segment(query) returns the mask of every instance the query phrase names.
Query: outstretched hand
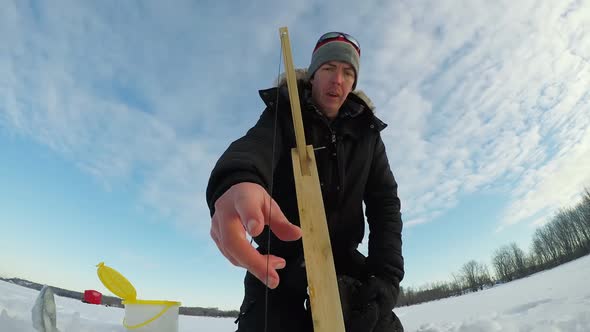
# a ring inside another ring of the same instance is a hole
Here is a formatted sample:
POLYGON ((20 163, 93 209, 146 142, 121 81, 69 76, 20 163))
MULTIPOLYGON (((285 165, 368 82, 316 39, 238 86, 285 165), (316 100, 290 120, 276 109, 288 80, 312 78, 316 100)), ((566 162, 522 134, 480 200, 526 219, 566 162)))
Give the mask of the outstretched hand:
POLYGON ((276 202, 271 198, 263 187, 257 184, 244 182, 234 185, 223 194, 215 203, 215 212, 213 216, 210 233, 217 246, 224 256, 233 264, 245 268, 271 289, 277 288, 280 279, 276 270, 284 268, 286 263, 283 258, 272 255, 261 255, 247 240, 246 232, 253 237, 260 235, 265 225, 269 225, 273 233, 280 239, 284 241, 293 241, 301 238, 301 229, 289 222, 276 202), (267 258, 269 268, 267 277, 267 258))

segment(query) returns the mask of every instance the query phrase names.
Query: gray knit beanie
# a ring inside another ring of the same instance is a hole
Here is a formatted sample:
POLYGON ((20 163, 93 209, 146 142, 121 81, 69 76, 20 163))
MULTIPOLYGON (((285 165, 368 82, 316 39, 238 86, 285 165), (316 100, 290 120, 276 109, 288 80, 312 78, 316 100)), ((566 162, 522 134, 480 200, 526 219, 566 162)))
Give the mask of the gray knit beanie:
POLYGON ((311 62, 308 68, 307 76, 309 80, 313 76, 318 68, 323 64, 329 61, 340 61, 350 63, 355 71, 355 80, 352 89, 355 90, 358 79, 360 60, 360 55, 353 45, 345 41, 339 40, 331 40, 322 45, 313 52, 311 62))

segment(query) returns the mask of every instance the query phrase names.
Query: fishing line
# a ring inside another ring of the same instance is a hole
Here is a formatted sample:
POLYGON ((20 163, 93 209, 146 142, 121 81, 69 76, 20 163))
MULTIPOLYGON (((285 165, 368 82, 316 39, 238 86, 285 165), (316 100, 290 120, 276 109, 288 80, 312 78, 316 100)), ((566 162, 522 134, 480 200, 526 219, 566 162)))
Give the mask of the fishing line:
POLYGON ((269 259, 271 252, 271 228, 272 196, 273 192, 275 160, 277 128, 278 120, 280 88, 282 57, 282 48, 280 49, 277 78, 277 88, 275 105, 272 147, 271 166, 271 176, 269 190, 268 214, 267 216, 269 223, 267 231, 267 245, 266 268, 266 278, 265 301, 265 319, 264 332, 268 332, 268 302, 269 286, 268 288, 269 280, 269 259))

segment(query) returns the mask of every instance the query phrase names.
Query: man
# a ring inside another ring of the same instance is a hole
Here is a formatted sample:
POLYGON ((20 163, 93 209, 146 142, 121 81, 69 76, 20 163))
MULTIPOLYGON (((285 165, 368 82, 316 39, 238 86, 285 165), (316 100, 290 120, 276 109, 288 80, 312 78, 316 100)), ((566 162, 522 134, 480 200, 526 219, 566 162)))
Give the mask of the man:
MULTIPOLYGON (((313 52, 307 73, 299 73, 298 85, 307 145, 311 144, 314 148, 332 247, 347 332, 404 331, 393 311, 399 291, 399 283, 404 276, 401 238, 402 224, 396 183, 392 174, 380 132, 387 126, 374 115, 372 105, 363 93, 353 91, 358 81, 360 58, 360 45, 351 35, 333 31, 320 37, 313 52), (369 227, 369 254, 366 258, 356 250, 364 235, 363 201, 369 227)), ((307 285, 290 150, 296 145, 286 83, 284 79, 274 88, 260 91, 260 96, 267 106, 256 125, 226 150, 213 169, 207 190, 207 199, 212 215, 211 236, 224 256, 234 265, 246 268, 245 295, 238 319, 240 332, 263 331, 265 326, 271 331, 313 331, 307 292, 307 285), (258 248, 253 248, 247 239, 246 232, 257 242, 258 248)))

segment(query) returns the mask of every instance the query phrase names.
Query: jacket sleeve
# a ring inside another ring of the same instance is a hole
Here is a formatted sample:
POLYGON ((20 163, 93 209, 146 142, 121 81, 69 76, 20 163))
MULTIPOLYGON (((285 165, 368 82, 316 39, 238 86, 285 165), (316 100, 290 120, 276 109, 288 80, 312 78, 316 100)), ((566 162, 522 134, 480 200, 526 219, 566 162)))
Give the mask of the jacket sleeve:
POLYGON ((272 171, 276 164, 282 150, 281 127, 275 119, 275 109, 266 108, 256 124, 242 137, 231 144, 217 162, 210 176, 206 192, 206 197, 211 216, 215 213, 214 207, 216 200, 232 186, 238 183, 245 182, 257 183, 268 190, 272 180, 272 171), (273 140, 275 154, 273 159, 273 140), (277 127, 275 136, 275 126, 277 127))
POLYGON ((399 284, 404 275, 404 262, 402 254, 402 223, 400 210, 401 204, 397 194, 397 184, 391 171, 383 141, 379 134, 375 147, 374 155, 364 197, 367 221, 369 225, 369 250, 367 260, 367 267, 370 273, 392 282, 399 294, 399 284))

